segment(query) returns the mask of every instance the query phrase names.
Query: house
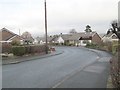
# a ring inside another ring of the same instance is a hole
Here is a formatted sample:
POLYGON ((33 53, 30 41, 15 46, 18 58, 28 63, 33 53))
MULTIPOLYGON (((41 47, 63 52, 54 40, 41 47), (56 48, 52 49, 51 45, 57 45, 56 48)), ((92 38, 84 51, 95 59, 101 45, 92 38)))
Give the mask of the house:
POLYGON ((26 44, 34 44, 34 39, 30 33, 26 31, 27 32, 25 32, 20 36, 24 39, 23 43, 26 44))
POLYGON ((61 44, 59 43, 66 43, 72 45, 81 46, 79 45, 84 46, 89 42, 89 43, 93 43, 98 44, 102 43, 102 40, 100 36, 95 32, 89 32, 85 33, 87 32, 83 32, 81 33, 77 33, 69 34, 65 34, 59 35, 59 37, 55 39, 55 41, 53 42, 61 44))
POLYGON ((110 33, 103 36, 102 39, 103 42, 111 42, 118 41, 119 40, 116 34, 111 32, 110 33))
POLYGON ((2 28, 0 31, 0 37, 1 35, 0 39, 0 43, 11 43, 13 41, 19 41, 22 45, 23 43, 23 38, 20 36, 16 34, 5 28, 2 28))
POLYGON ((81 33, 77 33, 72 35, 69 39, 69 41, 70 43, 78 46, 78 45, 83 46, 85 46, 88 42, 91 43, 99 44, 103 41, 101 41, 101 37, 95 32, 83 32, 81 33))

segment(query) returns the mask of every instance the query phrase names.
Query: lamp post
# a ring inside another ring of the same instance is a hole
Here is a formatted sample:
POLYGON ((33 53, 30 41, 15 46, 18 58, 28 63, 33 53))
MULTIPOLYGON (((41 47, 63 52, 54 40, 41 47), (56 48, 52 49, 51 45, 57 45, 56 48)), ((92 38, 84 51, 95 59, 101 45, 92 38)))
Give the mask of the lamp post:
POLYGON ((46 50, 46 54, 48 54, 48 44, 47 40, 48 42, 47 37, 47 11, 46 0, 44 1, 45 9, 45 36, 46 46, 45 44, 46 50))

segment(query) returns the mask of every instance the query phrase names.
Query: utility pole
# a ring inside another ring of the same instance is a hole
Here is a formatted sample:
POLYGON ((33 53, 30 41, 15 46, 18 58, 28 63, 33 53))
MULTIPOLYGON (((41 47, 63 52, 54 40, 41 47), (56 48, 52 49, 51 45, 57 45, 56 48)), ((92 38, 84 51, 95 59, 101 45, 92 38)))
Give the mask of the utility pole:
POLYGON ((47 11, 46 0, 44 1, 45 9, 45 34, 46 46, 45 44, 46 50, 46 54, 48 54, 48 44, 47 40, 48 42, 47 37, 47 11))

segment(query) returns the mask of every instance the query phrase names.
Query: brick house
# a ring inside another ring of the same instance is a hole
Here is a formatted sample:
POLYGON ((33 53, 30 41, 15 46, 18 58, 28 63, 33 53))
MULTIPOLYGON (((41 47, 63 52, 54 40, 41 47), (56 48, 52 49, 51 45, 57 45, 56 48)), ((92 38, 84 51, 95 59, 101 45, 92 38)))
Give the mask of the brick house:
POLYGON ((22 45, 23 41, 23 38, 22 38, 18 35, 5 28, 2 28, 0 31, 0 43, 3 43, 1 44, 6 43, 11 43, 13 41, 19 41, 22 45))

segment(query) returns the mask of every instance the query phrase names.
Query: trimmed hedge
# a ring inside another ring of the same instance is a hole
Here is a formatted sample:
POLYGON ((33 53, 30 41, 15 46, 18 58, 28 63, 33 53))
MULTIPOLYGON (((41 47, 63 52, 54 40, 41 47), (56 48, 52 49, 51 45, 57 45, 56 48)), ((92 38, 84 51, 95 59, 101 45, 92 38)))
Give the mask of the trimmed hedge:
POLYGON ((13 54, 17 56, 23 56, 25 53, 25 47, 23 46, 13 46, 12 49, 13 54))
POLYGON ((44 45, 27 45, 25 46, 13 46, 12 49, 13 54, 17 56, 21 56, 27 54, 31 54, 40 53, 44 53, 46 48, 45 47, 44 45))
POLYGON ((26 46, 25 47, 25 53, 28 54, 41 53, 45 52, 45 48, 46 49, 44 45, 28 45, 26 46))

